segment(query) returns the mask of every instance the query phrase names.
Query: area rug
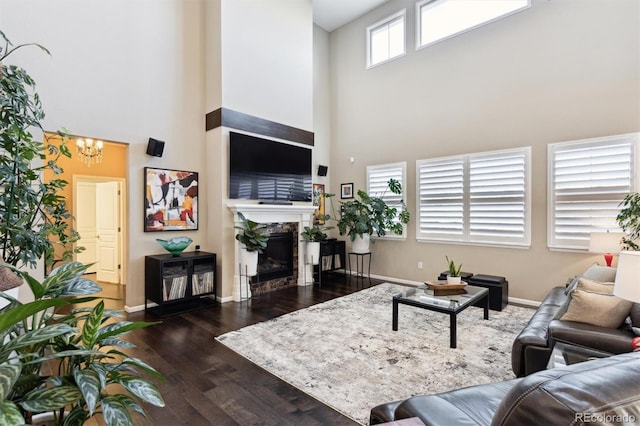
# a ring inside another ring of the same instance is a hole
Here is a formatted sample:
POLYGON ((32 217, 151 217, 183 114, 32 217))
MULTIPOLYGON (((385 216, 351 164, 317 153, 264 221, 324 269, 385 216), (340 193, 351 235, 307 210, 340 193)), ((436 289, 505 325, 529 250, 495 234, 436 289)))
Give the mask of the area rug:
POLYGON ((512 342, 533 314, 533 310, 509 305, 502 312, 490 311, 489 320, 483 320, 483 309, 471 306, 458 315, 457 349, 449 348, 449 315, 403 305, 399 305, 399 331, 392 331, 392 296, 406 287, 385 283, 367 289, 219 336, 217 340, 273 374, 361 424, 368 424, 370 409, 376 405, 421 394, 437 393, 461 387, 513 378, 510 356, 512 342))

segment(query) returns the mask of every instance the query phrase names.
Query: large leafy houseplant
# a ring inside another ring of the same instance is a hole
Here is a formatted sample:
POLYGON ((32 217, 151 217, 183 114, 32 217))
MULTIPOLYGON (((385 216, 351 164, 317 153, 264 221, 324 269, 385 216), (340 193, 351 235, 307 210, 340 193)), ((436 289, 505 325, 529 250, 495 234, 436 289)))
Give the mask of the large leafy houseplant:
POLYGON ((39 259, 44 258, 48 263, 52 262, 56 245, 60 247, 55 256, 68 261, 73 255, 72 244, 79 239, 79 234, 70 227, 71 216, 66 207, 66 200, 58 192, 68 184, 65 180, 54 177, 63 171, 56 163, 61 154, 70 158, 71 154, 65 143, 63 132, 58 132, 58 137, 45 137, 45 142, 32 134, 34 130, 43 132, 42 121, 45 116, 39 97, 35 90, 35 82, 24 69, 18 66, 2 64, 14 51, 26 46, 36 46, 48 53, 45 48, 36 44, 26 44, 15 46, 8 40, 4 33, 0 32, 0 59, 0 254, 5 262, 11 265, 23 265, 34 267, 39 259), (43 175, 45 170, 51 170, 54 178, 44 182, 43 175), (45 157, 45 152, 51 156, 48 161, 45 157))
POLYGON ((140 401, 163 407, 164 402, 157 388, 145 375, 161 379, 160 373, 139 359, 130 357, 120 349, 129 349, 135 346, 121 337, 125 334, 136 329, 149 326, 154 323, 121 321, 121 311, 105 309, 103 301, 93 295, 101 290, 93 281, 82 277, 88 266, 73 261, 56 268, 41 283, 26 272, 13 270, 26 281, 33 294, 34 301, 24 304, 0 291, 0 296, 9 302, 0 312, 0 338, 4 343, 0 348, 0 409, 0 425, 25 424, 34 413, 55 412, 55 425, 80 425, 99 412, 107 425, 134 425, 129 410, 144 414, 140 401), (82 303, 100 301, 92 306, 82 306, 82 303), (117 383, 121 388, 110 387, 117 383))
MULTIPOLYGON (((409 222, 410 215, 403 200, 400 201, 399 207, 393 207, 387 204, 383 198, 385 194, 371 195, 362 190, 358 190, 356 198, 346 201, 341 201, 337 219, 337 227, 341 235, 348 235, 351 241, 355 240, 356 236, 362 237, 366 234, 371 235, 375 232, 379 236, 384 236, 388 231, 400 235, 403 231, 403 226, 409 222)), ((402 194, 402 186, 398 180, 390 179, 387 186, 388 190, 397 195, 402 194)), ((334 194, 326 194, 325 197, 332 197, 334 194)))
POLYGON ((332 227, 322 227, 315 224, 311 226, 304 226, 303 230, 300 234, 304 242, 321 242, 326 240, 327 238, 326 230, 332 229, 332 227))
POLYGON ((34 82, 21 67, 2 65, 1 61, 24 45, 14 47, 1 31, 4 47, 0 46, 0 253, 6 263, 0 263, 0 289, 5 290, 26 281, 33 295, 33 302, 23 303, 6 293, 0 291, 0 299, 7 303, 0 312, 0 425, 15 425, 28 423, 33 413, 55 411, 56 425, 80 425, 91 416, 101 413, 107 425, 132 425, 130 410, 143 413, 138 400, 160 405, 164 403, 155 385, 142 377, 144 373, 161 379, 160 374, 142 361, 129 357, 120 350, 134 347, 121 335, 151 324, 119 321, 120 312, 104 309, 104 304, 95 294, 101 290, 94 282, 82 277, 88 266, 72 262, 55 269, 41 282, 17 267, 33 267, 43 257, 49 264, 58 244, 64 252, 55 254, 64 261, 71 258, 74 250, 67 249, 79 236, 69 225, 72 218, 59 191, 67 183, 59 179, 43 180, 44 170, 51 170, 55 176, 63 171, 55 164, 60 155, 71 156, 63 138, 56 138, 58 145, 33 139, 32 130, 43 131, 41 121, 44 115, 34 82), (48 162, 45 158, 45 151, 53 156, 48 162), (93 307, 81 305, 88 302, 95 303, 93 307), (3 285, 12 280, 12 286, 3 285))
POLYGON ((246 218, 242 213, 237 213, 241 221, 241 225, 236 225, 235 228, 239 231, 235 237, 244 247, 247 252, 256 252, 261 254, 266 247, 269 238, 269 234, 266 230, 266 226, 246 218))
POLYGON ((640 239, 640 193, 628 193, 618 207, 622 207, 617 215, 616 219, 619 226, 626 234, 622 241, 626 248, 630 250, 636 251, 640 250, 640 246, 638 242, 640 239))

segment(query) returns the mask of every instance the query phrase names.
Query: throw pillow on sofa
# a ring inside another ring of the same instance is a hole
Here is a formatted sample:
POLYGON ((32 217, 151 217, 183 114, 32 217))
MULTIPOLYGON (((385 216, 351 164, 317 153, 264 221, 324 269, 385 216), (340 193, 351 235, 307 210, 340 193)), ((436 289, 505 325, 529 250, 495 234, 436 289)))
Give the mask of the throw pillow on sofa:
POLYGON ((582 277, 601 282, 611 282, 615 281, 615 277, 617 269, 613 267, 601 266, 596 262, 587 269, 582 275, 582 277))
POLYGON ((571 293, 576 287, 577 283, 580 278, 586 278, 594 281, 601 282, 614 282, 617 269, 612 267, 602 266, 596 262, 592 265, 582 274, 575 277, 567 286, 565 290, 565 294, 571 293))
POLYGON ((580 278, 577 283, 575 290, 571 293, 570 300, 566 311, 560 318, 560 320, 574 321, 609 328, 618 328, 625 320, 628 316, 634 303, 617 297, 612 294, 613 290, 613 283, 603 283, 590 280, 584 278, 580 278))
POLYGON ((576 289, 584 290, 589 292, 602 294, 609 295, 613 294, 614 286, 614 282, 600 282, 595 280, 591 280, 586 278, 580 278, 577 284, 576 289))

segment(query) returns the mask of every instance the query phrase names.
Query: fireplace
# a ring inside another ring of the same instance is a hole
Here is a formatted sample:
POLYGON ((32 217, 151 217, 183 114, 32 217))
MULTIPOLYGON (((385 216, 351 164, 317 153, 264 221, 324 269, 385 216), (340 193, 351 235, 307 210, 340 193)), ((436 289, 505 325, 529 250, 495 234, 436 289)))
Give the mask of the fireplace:
POLYGON ((292 276, 294 271, 293 258, 293 246, 294 236, 293 232, 276 232, 270 233, 266 248, 258 258, 258 275, 252 279, 252 284, 271 280, 279 278, 292 276))
POLYGON ((301 230, 306 226, 311 226, 315 209, 314 205, 308 204, 280 205, 276 204, 247 204, 229 203, 228 207, 234 214, 234 222, 239 223, 238 213, 242 213, 245 217, 258 223, 267 224, 269 234, 285 232, 292 233, 293 257, 292 264, 293 274, 288 277, 284 277, 254 284, 249 278, 240 274, 239 261, 240 243, 235 239, 235 255, 233 261, 233 267, 235 271, 233 287, 233 300, 238 302, 250 298, 252 294, 260 294, 271 291, 292 286, 303 286, 312 285, 313 281, 305 277, 312 277, 313 271, 312 266, 304 263, 305 247, 300 236, 301 230))

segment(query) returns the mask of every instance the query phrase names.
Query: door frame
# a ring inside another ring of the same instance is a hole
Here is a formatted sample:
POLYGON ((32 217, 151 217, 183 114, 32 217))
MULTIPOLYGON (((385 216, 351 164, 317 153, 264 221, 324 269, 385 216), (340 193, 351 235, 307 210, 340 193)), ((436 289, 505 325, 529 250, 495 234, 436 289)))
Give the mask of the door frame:
MULTIPOLYGON (((118 261, 121 266, 120 285, 126 285, 128 265, 127 261, 128 257, 127 249, 128 245, 128 222, 126 214, 127 210, 127 183, 126 178, 101 176, 81 175, 73 175, 73 209, 72 213, 75 219, 77 212, 77 193, 76 189, 79 182, 91 182, 95 183, 116 181, 120 183, 121 193, 119 215, 119 222, 121 225, 121 237, 119 240, 119 257, 118 261)), ((77 258, 74 253, 74 260, 77 258)))

